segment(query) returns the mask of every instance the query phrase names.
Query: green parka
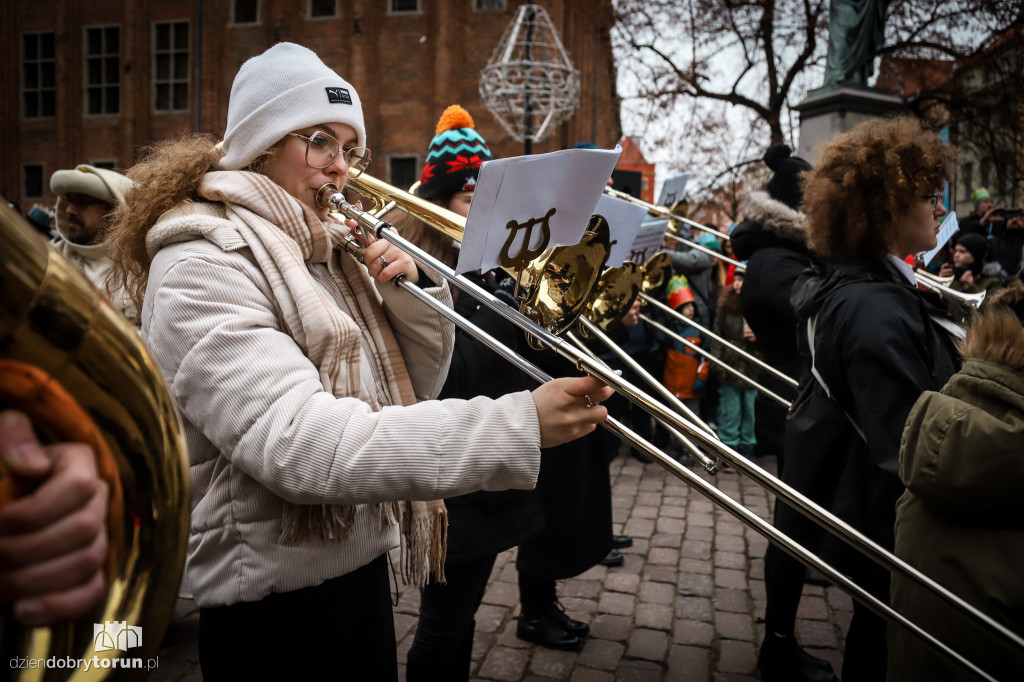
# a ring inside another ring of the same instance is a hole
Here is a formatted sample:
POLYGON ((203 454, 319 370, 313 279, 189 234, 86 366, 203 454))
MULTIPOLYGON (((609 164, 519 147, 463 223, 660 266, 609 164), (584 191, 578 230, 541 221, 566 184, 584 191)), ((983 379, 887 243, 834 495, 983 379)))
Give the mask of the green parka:
MULTIPOLYGON (((896 554, 1016 633, 1024 635, 1024 424, 1024 331, 1010 314, 996 330, 992 316, 982 316, 968 334, 983 334, 972 348, 969 336, 966 362, 939 393, 926 391, 912 408, 902 440, 900 475, 907 489, 897 504, 896 554)), ((907 578, 894 574, 891 594, 893 607, 1000 680, 1024 680, 1024 655, 968 622, 966 618, 907 578)), ((888 682, 976 680, 902 627, 890 623, 888 682)))

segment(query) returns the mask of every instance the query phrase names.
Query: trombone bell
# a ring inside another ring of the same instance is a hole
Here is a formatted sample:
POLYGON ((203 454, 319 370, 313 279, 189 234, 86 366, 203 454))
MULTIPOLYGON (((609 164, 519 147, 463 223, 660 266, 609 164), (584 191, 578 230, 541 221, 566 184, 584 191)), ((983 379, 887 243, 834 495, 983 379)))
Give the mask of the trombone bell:
POLYGON ((625 261, 622 266, 605 270, 598 282, 596 290, 586 309, 586 317, 606 332, 616 327, 636 299, 640 291, 642 282, 642 272, 635 262, 625 261))
POLYGON ((674 268, 670 254, 664 251, 659 251, 652 256, 644 265, 642 269, 643 276, 641 289, 643 293, 648 294, 663 289, 674 274, 674 268))

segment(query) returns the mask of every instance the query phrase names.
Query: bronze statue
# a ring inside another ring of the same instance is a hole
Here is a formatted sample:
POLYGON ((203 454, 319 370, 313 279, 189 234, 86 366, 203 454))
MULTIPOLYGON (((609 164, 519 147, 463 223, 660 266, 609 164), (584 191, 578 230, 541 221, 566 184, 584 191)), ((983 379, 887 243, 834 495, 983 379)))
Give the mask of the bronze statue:
POLYGON ((873 74, 873 62, 876 51, 882 45, 884 38, 884 22, 888 0, 830 0, 829 39, 823 88, 831 88, 843 85, 868 86, 868 78, 873 74))

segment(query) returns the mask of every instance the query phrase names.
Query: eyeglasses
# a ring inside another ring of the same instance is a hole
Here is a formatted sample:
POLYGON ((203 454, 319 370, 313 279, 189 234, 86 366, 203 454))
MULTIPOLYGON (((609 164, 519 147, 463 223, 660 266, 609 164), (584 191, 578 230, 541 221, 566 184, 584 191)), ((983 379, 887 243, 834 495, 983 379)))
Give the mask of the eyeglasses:
POLYGON ((928 201, 931 205, 933 211, 937 209, 939 203, 942 198, 942 193, 921 196, 922 200, 928 201))
POLYGON ((305 158, 307 165, 313 168, 324 168, 330 165, 342 150, 347 165, 349 169, 348 174, 349 178, 356 178, 367 168, 371 159, 371 150, 364 147, 353 147, 343 150, 338 140, 329 134, 317 130, 310 137, 297 133, 288 133, 291 135, 306 140, 306 147, 305 158))

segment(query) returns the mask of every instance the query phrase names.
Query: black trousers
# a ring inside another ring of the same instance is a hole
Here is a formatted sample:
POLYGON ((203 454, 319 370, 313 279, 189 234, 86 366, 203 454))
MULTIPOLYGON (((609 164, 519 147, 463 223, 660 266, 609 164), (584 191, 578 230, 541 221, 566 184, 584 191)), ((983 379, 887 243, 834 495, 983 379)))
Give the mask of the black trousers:
POLYGON ((430 583, 421 592, 419 619, 412 646, 407 657, 407 682, 429 682, 436 680, 456 682, 469 680, 475 625, 475 614, 481 602, 497 555, 489 555, 474 560, 445 565, 446 584, 430 583))
POLYGON ((222 607, 201 609, 198 642, 201 668, 205 682, 247 679, 294 679, 352 681, 370 680, 397 681, 397 657, 386 555, 382 555, 368 564, 350 573, 315 586, 286 593, 272 594, 257 602, 244 602, 222 607))
POLYGON ((556 580, 542 577, 531 576, 520 571, 518 577, 519 591, 523 617, 527 619, 535 619, 540 617, 553 607, 557 599, 556 580))

